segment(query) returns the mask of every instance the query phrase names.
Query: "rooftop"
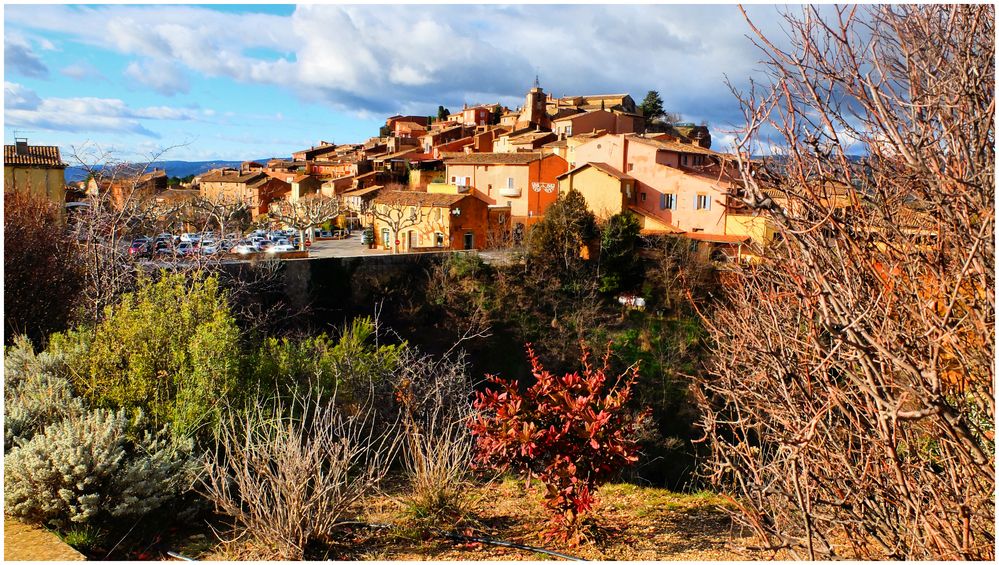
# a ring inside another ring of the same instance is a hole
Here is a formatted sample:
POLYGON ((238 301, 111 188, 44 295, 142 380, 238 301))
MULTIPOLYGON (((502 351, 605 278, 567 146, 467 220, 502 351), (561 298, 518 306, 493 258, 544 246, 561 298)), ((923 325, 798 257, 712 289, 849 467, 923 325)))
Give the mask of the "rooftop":
POLYGON ((4 145, 4 165, 20 165, 65 168, 67 165, 61 161, 59 150, 58 146, 40 146, 22 145, 21 152, 17 152, 17 145, 4 145))
POLYGON ((600 162, 590 162, 577 166, 577 167, 558 176, 557 178, 562 178, 588 167, 592 167, 611 176, 620 180, 634 180, 632 177, 611 166, 608 164, 600 162))
POLYGON ((381 194, 372 201, 376 204, 395 205, 430 207, 449 207, 470 195, 450 194, 444 194, 410 191, 389 191, 381 194))
POLYGON ((201 182, 247 183, 262 177, 266 177, 267 175, 259 171, 242 174, 234 171, 235 172, 216 172, 207 174, 201 177, 201 182))
POLYGON ((542 158, 541 153, 533 152, 524 152, 522 153, 478 153, 464 154, 446 158, 444 163, 454 165, 473 164, 480 164, 487 165, 492 164, 525 165, 542 158))

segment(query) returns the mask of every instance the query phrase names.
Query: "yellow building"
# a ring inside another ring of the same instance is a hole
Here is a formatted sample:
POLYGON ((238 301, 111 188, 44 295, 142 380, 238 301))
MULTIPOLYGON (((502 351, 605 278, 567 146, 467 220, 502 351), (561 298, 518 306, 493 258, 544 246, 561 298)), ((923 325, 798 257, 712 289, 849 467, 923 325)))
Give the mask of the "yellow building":
POLYGON ((58 146, 29 146, 26 139, 15 139, 15 145, 4 145, 4 190, 22 190, 48 199, 57 204, 61 211, 65 201, 65 165, 61 160, 58 146))
POLYGON ((580 193, 586 201, 589 208, 599 220, 605 220, 621 212, 629 207, 634 199, 634 179, 630 176, 605 163, 594 162, 583 164, 559 176, 558 180, 560 193, 566 193, 574 189, 580 193))
POLYGON ((748 236, 752 241, 761 245, 766 245, 772 241, 776 232, 775 226, 772 220, 765 215, 748 213, 730 213, 726 215, 726 220, 725 233, 731 235, 748 236))

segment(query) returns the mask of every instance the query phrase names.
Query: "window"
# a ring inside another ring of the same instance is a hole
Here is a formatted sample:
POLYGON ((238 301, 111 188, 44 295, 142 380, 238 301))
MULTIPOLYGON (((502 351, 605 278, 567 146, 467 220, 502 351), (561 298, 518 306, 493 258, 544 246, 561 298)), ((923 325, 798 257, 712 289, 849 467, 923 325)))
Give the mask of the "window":
POLYGON ((634 163, 628 163, 627 167, 627 171, 631 172, 634 168, 634 163))
POLYGON ((688 156, 687 154, 683 154, 682 156, 681 154, 681 164, 685 166, 688 165, 688 156))
POLYGON ((514 187, 514 178, 512 177, 508 177, 507 182, 507 188, 509 189, 513 189, 514 187))
POLYGON ((565 127, 565 134, 567 137, 571 137, 572 135, 572 126, 571 124, 565 127))
POLYGON ((676 195, 671 193, 661 194, 660 203, 660 209, 667 210, 665 209, 676 210, 677 200, 676 195))
POLYGON ((440 232, 436 232, 435 235, 435 246, 438 247, 443 247, 444 245, 444 234, 440 232))
POLYGON ((709 195, 704 194, 698 194, 695 198, 695 210, 710 210, 710 206, 711 204, 709 195))
POLYGON ((640 194, 640 198, 642 202, 645 202, 646 200, 646 194, 647 193, 643 192, 640 194))

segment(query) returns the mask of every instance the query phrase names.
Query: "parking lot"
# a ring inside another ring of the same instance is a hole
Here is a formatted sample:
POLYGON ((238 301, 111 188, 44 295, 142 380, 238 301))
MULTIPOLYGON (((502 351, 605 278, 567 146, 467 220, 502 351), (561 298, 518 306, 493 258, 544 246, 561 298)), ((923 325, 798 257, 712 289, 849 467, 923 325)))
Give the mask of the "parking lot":
POLYGON ((362 231, 356 229, 351 235, 344 239, 335 240, 324 240, 314 241, 309 249, 311 258, 342 257, 351 257, 371 255, 382 255, 391 254, 391 250, 386 250, 379 248, 371 249, 361 243, 361 237, 362 231))

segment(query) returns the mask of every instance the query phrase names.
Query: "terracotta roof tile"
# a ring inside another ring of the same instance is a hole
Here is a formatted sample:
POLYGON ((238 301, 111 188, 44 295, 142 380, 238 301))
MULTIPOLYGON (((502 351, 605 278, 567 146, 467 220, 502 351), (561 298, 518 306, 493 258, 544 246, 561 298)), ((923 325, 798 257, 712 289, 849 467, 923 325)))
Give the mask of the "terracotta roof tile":
POLYGON ((33 146, 29 145, 22 150, 22 154, 18 154, 16 145, 4 145, 4 165, 11 165, 42 166, 46 167, 65 168, 67 165, 61 161, 59 150, 58 146, 33 146))
POLYGON ((250 172, 245 174, 225 173, 213 173, 205 175, 201 177, 201 182, 245 183, 248 183, 253 181, 260 177, 266 177, 267 175, 261 172, 250 172))
POLYGON ((470 195, 432 193, 411 191, 389 191, 381 194, 372 201, 376 204, 395 205, 430 207, 449 207, 465 198, 470 197, 470 195))
POLYGON ((446 164, 460 165, 465 164, 481 164, 485 165, 498 164, 525 165, 542 158, 542 154, 535 152, 523 152, 521 153, 478 153, 464 154, 453 157, 448 157, 444 160, 446 164))

